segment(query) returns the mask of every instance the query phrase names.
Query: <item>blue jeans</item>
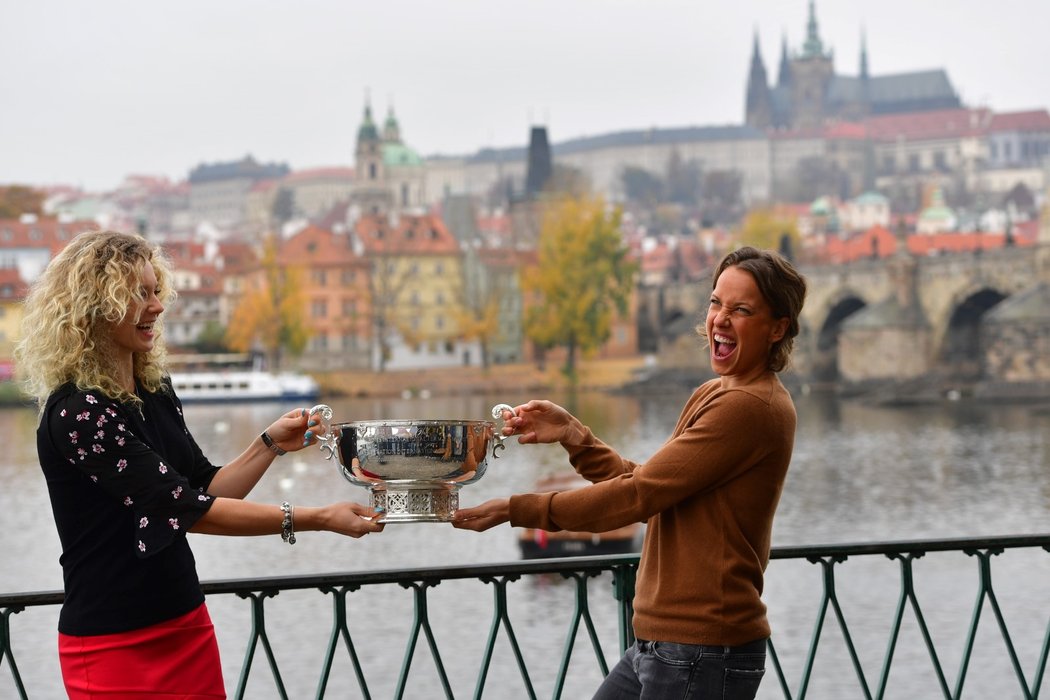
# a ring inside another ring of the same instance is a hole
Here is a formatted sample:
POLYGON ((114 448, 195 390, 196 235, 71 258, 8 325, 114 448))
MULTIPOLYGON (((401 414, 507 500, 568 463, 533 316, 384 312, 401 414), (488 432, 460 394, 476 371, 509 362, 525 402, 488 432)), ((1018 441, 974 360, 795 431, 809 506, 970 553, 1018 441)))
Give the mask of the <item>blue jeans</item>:
POLYGON ((627 650, 624 656, 610 672, 594 696, 594 700, 625 700, 630 699, 653 700, 678 699, 709 700, 752 700, 756 694, 765 670, 766 640, 762 639, 734 647, 695 645, 639 640, 627 650))

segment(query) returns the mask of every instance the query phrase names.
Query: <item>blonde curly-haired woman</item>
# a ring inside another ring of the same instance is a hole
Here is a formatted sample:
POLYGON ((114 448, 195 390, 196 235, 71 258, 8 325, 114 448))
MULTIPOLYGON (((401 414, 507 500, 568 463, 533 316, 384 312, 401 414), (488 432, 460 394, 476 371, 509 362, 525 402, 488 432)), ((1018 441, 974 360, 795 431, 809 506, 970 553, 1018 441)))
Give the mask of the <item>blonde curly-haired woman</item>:
POLYGON ((61 543, 65 597, 59 620, 59 655, 65 686, 70 698, 166 696, 185 698, 223 698, 225 691, 214 630, 206 609, 186 531, 230 535, 280 534, 293 544, 296 530, 327 530, 354 537, 381 530, 370 508, 353 502, 293 509, 290 504, 270 505, 243 500, 277 456, 310 444, 314 428, 304 407, 280 416, 237 457, 221 468, 208 461, 187 429, 180 404, 167 377, 161 319, 166 304, 174 298, 170 265, 159 249, 137 235, 100 230, 77 235, 49 264, 26 297, 21 339, 16 350, 17 370, 41 410, 36 442, 61 543))

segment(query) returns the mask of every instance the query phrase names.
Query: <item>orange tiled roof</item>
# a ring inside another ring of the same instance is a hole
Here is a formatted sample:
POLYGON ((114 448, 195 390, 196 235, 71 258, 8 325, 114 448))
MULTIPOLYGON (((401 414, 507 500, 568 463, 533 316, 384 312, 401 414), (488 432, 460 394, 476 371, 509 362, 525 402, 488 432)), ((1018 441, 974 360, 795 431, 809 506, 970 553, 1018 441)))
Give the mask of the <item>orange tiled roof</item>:
POLYGON ((48 248, 53 256, 58 253, 76 235, 85 231, 99 229, 98 224, 93 221, 84 220, 71 222, 61 222, 55 217, 42 217, 33 222, 25 223, 18 219, 0 219, 0 249, 23 248, 48 248))
POLYGON ((352 237, 342 234, 336 234, 330 230, 316 225, 308 225, 281 244, 280 255, 283 262, 293 264, 340 266, 362 262, 351 246, 352 237))
POLYGON ((371 216, 359 218, 355 231, 368 253, 376 254, 421 255, 455 255, 459 253, 459 245, 455 238, 447 229, 441 219, 433 215, 403 216, 392 225, 384 218, 371 216))
POLYGON ((989 127, 989 131, 1050 131, 1050 114, 1045 109, 993 114, 989 127))

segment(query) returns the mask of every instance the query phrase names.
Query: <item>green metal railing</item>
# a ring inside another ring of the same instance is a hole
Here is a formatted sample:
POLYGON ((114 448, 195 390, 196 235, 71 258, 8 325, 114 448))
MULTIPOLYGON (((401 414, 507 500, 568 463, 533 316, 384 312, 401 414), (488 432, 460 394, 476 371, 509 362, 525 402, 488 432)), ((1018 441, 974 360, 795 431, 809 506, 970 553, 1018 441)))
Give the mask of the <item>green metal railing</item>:
MULTIPOLYGON (((1031 680, 1025 675, 992 582, 992 559, 1008 550, 1024 549, 1050 551, 1050 534, 986 538, 891 542, 775 548, 772 560, 803 560, 819 566, 822 591, 797 687, 793 695, 773 639, 768 642, 769 659, 784 698, 803 700, 808 693, 829 610, 837 622, 857 680, 858 697, 884 699, 905 613, 912 610, 930 660, 932 672, 944 699, 961 699, 984 609, 990 608, 1013 670, 1019 695, 1008 692, 1009 679, 996 679, 1004 697, 1038 698, 1045 673, 1050 642, 1050 619, 1045 621, 1043 639, 1031 680), (962 552, 976 561, 978 588, 954 684, 950 684, 916 593, 914 562, 929 553, 962 552), (886 649, 875 679, 865 673, 836 586, 836 571, 859 557, 885 557, 898 563, 900 582, 886 649)), ((265 602, 284 591, 311 590, 333 597, 332 623, 315 697, 324 698, 341 640, 349 657, 362 698, 373 697, 348 622, 348 595, 369 587, 397 585, 412 592, 413 616, 394 696, 404 698, 420 634, 426 639, 445 697, 453 698, 452 686, 433 630, 428 605, 428 591, 444 581, 472 579, 493 589, 491 622, 478 669, 473 698, 482 698, 500 631, 504 632, 528 698, 537 698, 536 684, 516 635, 508 599, 508 587, 525 577, 557 575, 572 583, 574 608, 565 637, 551 696, 562 698, 570 661, 582 624, 602 675, 609 673, 606 658, 589 606, 590 579, 610 576, 618 615, 619 653, 634 642, 630 624, 638 556, 580 557, 473 566, 215 581, 202 584, 208 597, 233 594, 251 602, 251 627, 235 697, 243 699, 260 643, 280 698, 288 698, 279 663, 267 636, 265 602)), ((29 607, 61 604, 61 591, 0 595, 0 668, 6 661, 18 698, 29 697, 20 675, 11 639, 12 617, 29 607)), ((1042 589, 1050 594, 1050 580, 1042 589)))

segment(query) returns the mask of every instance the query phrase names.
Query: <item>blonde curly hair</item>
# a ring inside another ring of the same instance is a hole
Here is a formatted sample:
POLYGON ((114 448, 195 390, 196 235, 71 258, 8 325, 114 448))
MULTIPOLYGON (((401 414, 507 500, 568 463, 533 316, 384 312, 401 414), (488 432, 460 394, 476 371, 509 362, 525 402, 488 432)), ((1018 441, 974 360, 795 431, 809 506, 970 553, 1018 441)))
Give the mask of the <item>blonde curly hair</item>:
MULTIPOLYGON (((129 309, 142 303, 141 275, 143 267, 148 261, 154 269, 159 287, 157 297, 166 304, 174 300, 171 266, 160 249, 137 235, 111 231, 92 231, 79 234, 53 259, 31 287, 25 300, 20 339, 15 350, 16 370, 26 392, 43 408, 49 395, 64 383, 73 382, 80 390, 94 389, 111 398, 140 406, 141 400, 121 385, 111 338, 112 327, 124 318, 129 309)), ((133 376, 150 392, 162 389, 166 363, 162 324, 159 318, 153 327, 156 337, 152 351, 134 354, 133 376)))

